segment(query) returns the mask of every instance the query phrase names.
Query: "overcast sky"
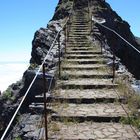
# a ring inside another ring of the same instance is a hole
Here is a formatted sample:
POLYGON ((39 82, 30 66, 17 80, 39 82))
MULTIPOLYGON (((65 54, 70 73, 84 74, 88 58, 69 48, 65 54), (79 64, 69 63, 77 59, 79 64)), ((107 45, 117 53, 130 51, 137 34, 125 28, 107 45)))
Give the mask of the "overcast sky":
MULTIPOLYGON (((58 0, 0 0, 0 61, 29 61, 31 52, 31 44, 34 34, 35 31, 41 27, 46 27, 46 26, 48 22, 52 17, 54 13, 55 8, 58 2, 58 0)), ((131 26, 132 31, 135 35, 140 37, 140 15, 139 17, 140 10, 139 5, 140 7, 140 0, 107 0, 111 5, 114 10, 124 19, 128 21, 131 26)))

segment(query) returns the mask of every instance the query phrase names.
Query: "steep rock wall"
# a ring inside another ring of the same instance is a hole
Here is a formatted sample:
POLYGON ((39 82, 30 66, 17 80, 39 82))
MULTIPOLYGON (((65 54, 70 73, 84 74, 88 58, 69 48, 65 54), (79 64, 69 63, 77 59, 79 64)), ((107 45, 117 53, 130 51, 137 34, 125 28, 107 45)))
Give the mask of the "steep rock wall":
MULTIPOLYGON (((138 53, 131 47, 121 39, 115 35, 115 34, 100 26, 96 25, 98 28, 101 34, 100 35, 101 39, 105 41, 110 47, 113 52, 121 59, 121 61, 136 78, 140 79, 140 73, 139 68, 140 70, 140 64, 139 62, 140 58, 140 54, 138 53)), ((135 37, 131 31, 130 29, 130 25, 125 21, 114 11, 112 9, 108 3, 107 3, 103 0, 91 0, 91 3, 92 15, 97 18, 102 18, 106 20, 106 23, 103 24, 114 30, 118 33, 124 38, 137 48, 140 49, 140 45, 137 42, 135 37)))

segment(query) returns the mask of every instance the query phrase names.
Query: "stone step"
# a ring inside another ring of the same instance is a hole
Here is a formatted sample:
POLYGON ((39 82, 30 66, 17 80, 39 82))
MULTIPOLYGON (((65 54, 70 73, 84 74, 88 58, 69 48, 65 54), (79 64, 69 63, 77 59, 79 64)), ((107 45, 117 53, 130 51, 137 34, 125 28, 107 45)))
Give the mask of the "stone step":
POLYGON ((71 63, 82 64, 106 64, 107 62, 107 60, 103 59, 99 58, 101 59, 97 59, 93 58, 95 59, 91 58, 93 59, 67 59, 67 63, 71 63))
POLYGON ((100 54, 91 54, 85 55, 77 54, 73 55, 75 54, 68 54, 70 55, 66 54, 65 57, 68 59, 78 59, 76 58, 81 59, 95 58, 104 58, 106 57, 100 54))
POLYGON ((75 26, 75 25, 78 26, 78 25, 81 26, 88 26, 89 23, 87 22, 82 23, 84 22, 74 22, 70 25, 75 26))
POLYGON ((71 20, 71 25, 76 24, 80 24, 89 25, 90 21, 89 23, 89 20, 84 19, 80 20, 78 19, 75 19, 71 20))
POLYGON ((81 43, 73 43, 69 44, 68 42, 67 47, 68 48, 79 47, 83 48, 81 47, 92 47, 90 45, 81 43))
POLYGON ((68 42, 67 46, 70 46, 70 47, 68 47, 68 49, 76 49, 79 50, 79 49, 84 49, 84 50, 90 49, 94 51, 94 47, 93 46, 90 46, 88 42, 79 42, 78 44, 75 43, 75 41, 72 42, 72 41, 71 42, 68 42), (74 44, 75 46, 73 46, 74 44), (76 45, 78 45, 77 47, 76 45), (80 45, 82 45, 81 47, 80 45), (84 45, 83 44, 84 44, 84 45), (86 46, 85 45, 86 45, 86 46))
POLYGON ((91 31, 87 30, 69 30, 70 32, 75 33, 89 33, 91 31))
POLYGON ((76 35, 74 34, 78 35, 76 34, 80 35, 79 34, 81 35, 82 34, 90 34, 90 32, 88 31, 76 31, 70 30, 69 32, 70 36, 72 34, 76 35))
POLYGON ((69 36, 75 36, 73 35, 82 36, 80 35, 85 36, 89 35, 89 33, 82 32, 78 32, 74 33, 71 32, 70 31, 69 36))
POLYGON ((79 35, 81 36, 75 35, 71 35, 67 38, 71 39, 70 38, 78 40, 80 39, 84 39, 84 40, 88 41, 86 36, 83 36, 79 35))
MULTIPOLYGON (((89 50, 93 50, 93 47, 92 49, 90 48, 84 48, 80 47, 82 48, 70 48, 67 50, 73 51, 77 51, 82 50, 80 51, 89 50)), ((76 57, 75 56, 75 58, 76 58, 76 57)))
POLYGON ((68 39, 70 40, 74 40, 78 41, 76 40, 81 40, 81 39, 85 41, 87 41, 87 37, 85 36, 80 37, 82 36, 69 36, 68 39))
MULTIPOLYGON (((88 104, 99 103, 105 102, 106 103, 113 103, 117 101, 123 103, 125 103, 125 99, 123 98, 118 98, 120 99, 113 97, 115 96, 111 97, 99 97, 101 98, 97 97, 98 98, 93 97, 87 98, 89 97, 80 97, 80 96, 76 98, 77 97, 71 97, 70 95, 70 97, 65 94, 64 96, 57 96, 59 95, 52 96, 46 99, 46 101, 47 103, 55 100, 56 103, 62 103, 66 102, 69 103, 82 104, 80 103, 84 104, 88 104)), ((43 96, 39 96, 35 99, 34 103, 43 103, 44 101, 44 96, 42 95, 43 96)), ((30 108, 43 109, 44 106, 41 104, 39 105, 31 105, 29 106, 30 108)))
POLYGON ((86 13, 86 15, 82 13, 83 14, 75 14, 73 17, 73 21, 86 20, 90 20, 86 17, 88 16, 86 13))
POLYGON ((103 79, 113 78, 113 76, 111 72, 110 74, 106 71, 99 71, 95 70, 97 71, 93 70, 95 71, 91 70, 81 70, 83 71, 79 70, 67 70, 63 71, 61 75, 63 76, 61 77, 66 76, 68 77, 66 78, 105 78, 103 79))
POLYGON ((70 28, 69 32, 70 31, 86 31, 90 32, 90 30, 88 29, 80 29, 82 28, 78 29, 80 28, 73 29, 75 28, 70 28))
POLYGON ((70 48, 92 48, 94 51, 95 47, 94 46, 89 44, 90 43, 85 43, 83 46, 83 43, 78 43, 75 42, 71 43, 67 43, 67 47, 70 48))
POLYGON ((88 32, 89 34, 90 30, 85 29, 81 30, 77 29, 71 29, 68 31, 73 32, 88 32))
POLYGON ((86 45, 90 43, 89 42, 85 40, 80 39, 78 40, 73 39, 75 40, 71 40, 69 39, 67 43, 71 45, 74 44, 80 44, 78 43, 86 45))
POLYGON ((86 19, 87 15, 86 13, 86 15, 83 13, 76 13, 73 15, 73 19, 76 18, 74 19, 82 20, 86 20, 87 18, 86 19))
POLYGON ((81 30, 70 30, 69 33, 75 33, 73 34, 80 33, 84 33, 89 34, 91 32, 86 30, 79 31, 81 30))
POLYGON ((89 35, 89 33, 87 34, 88 33, 84 34, 80 33, 81 34, 74 33, 76 34, 70 33, 69 32, 69 37, 75 37, 80 36, 81 37, 89 35))
MULTIPOLYGON (((126 113, 120 104, 108 103, 103 103, 97 104, 99 103, 89 104, 77 104, 67 103, 63 103, 53 104, 52 102, 52 106, 48 109, 52 110, 52 112, 56 112, 51 115, 52 119, 53 120, 62 121, 66 119, 73 119, 78 121, 79 122, 91 121, 98 122, 119 122, 122 117, 127 117, 126 113)), ((129 110, 126 105, 123 105, 123 106, 129 113, 129 110)))
MULTIPOLYGON (((79 24, 79 19, 75 18, 74 18, 70 21, 73 23, 78 22, 79 24)), ((81 16, 80 21, 80 23, 82 19, 84 23, 85 21, 87 24, 87 18, 86 20, 84 16, 83 19, 81 16)), ((95 25, 94 27, 96 27, 95 25)))
MULTIPOLYGON (((87 46, 90 47, 92 46, 88 43, 90 42, 87 42, 83 41, 85 42, 81 41, 79 42, 75 41, 77 42, 73 41, 68 41, 67 44, 67 46, 75 47, 75 44, 77 48, 78 47, 82 45, 82 47, 87 47, 87 46), (83 45, 84 45, 85 46, 83 46, 83 45)), ((80 40, 80 39, 79 38, 79 40, 80 40)), ((94 48, 93 47, 93 49, 94 49, 94 48)))
MULTIPOLYGON (((75 17, 77 18, 73 18, 72 22, 88 22, 90 20, 83 18, 79 18, 75 17)), ((81 17, 83 16, 82 14, 81 17)))
POLYGON ((75 51, 82 50, 80 51, 89 50, 93 50, 93 47, 92 49, 90 48, 70 48, 69 50, 75 51))
POLYGON ((70 30, 89 30, 89 27, 83 27, 85 26, 81 27, 72 26, 71 25, 70 30))
POLYGON ((112 88, 114 89, 119 85, 115 84, 112 83, 112 79, 99 79, 95 78, 97 79, 82 78, 78 78, 78 79, 63 80, 62 82, 62 79, 59 83, 59 88, 64 89, 98 89, 107 88, 109 89, 112 88))
MULTIPOLYGON (((69 89, 63 90, 65 89, 58 89, 60 90, 56 90, 52 92, 50 97, 46 98, 46 102, 49 103, 55 100, 55 102, 59 102, 64 103, 64 102, 71 103, 81 104, 81 103, 85 104, 98 103, 104 103, 102 102, 109 103, 113 103, 117 101, 118 102, 126 103, 125 100, 126 99, 122 96, 121 95, 118 90, 108 89, 91 89, 93 90, 87 89, 83 90, 77 89, 69 89), (117 96, 119 95, 120 97, 117 96)), ((35 104, 30 105, 30 109, 32 107, 37 108, 35 107, 41 108, 44 101, 44 96, 43 94, 41 95, 36 95, 35 98, 34 102, 35 104)))
MULTIPOLYGON (((72 122, 67 122, 67 120, 64 122, 60 122, 52 121, 49 125, 49 137, 50 139, 65 140, 138 140, 137 136, 129 125, 120 124, 116 123, 104 123, 88 122, 78 123, 77 121, 76 123, 72 122), (55 133, 54 131, 55 129, 55 133)), ((138 130, 134 129, 139 135, 140 135, 138 130)))
POLYGON ((101 54, 101 52, 97 51, 92 51, 89 50, 85 51, 70 51, 66 53, 68 54, 101 54))
POLYGON ((107 65, 103 64, 98 64, 90 65, 86 64, 88 65, 80 64, 70 64, 72 65, 68 64, 66 64, 62 66, 62 69, 65 70, 71 70, 69 69, 74 70, 96 70, 103 69, 107 69, 107 65))
POLYGON ((68 39, 70 40, 67 41, 67 46, 76 47, 80 47, 81 44, 83 48, 84 47, 88 47, 86 46, 90 47, 92 46, 86 39, 85 40, 86 36, 81 36, 83 37, 78 36, 80 37, 74 36, 70 36, 72 37, 68 39), (78 43, 77 41, 78 39, 78 43), (84 45, 84 46, 83 47, 83 45, 84 45))
MULTIPOLYGON (((112 89, 94 89, 90 90, 86 89, 87 90, 73 89, 69 89, 63 90, 65 89, 58 89, 60 90, 55 90, 52 94, 53 97, 55 97, 55 101, 57 100, 62 103, 64 102, 71 103, 76 103, 78 104, 83 103, 88 104, 95 103, 99 103, 103 102, 108 103, 112 103, 116 102, 116 101, 125 103, 125 99, 122 95, 121 97, 121 93, 118 92, 120 91, 115 90, 115 91, 112 89), (120 97, 117 96, 120 95, 120 97)), ((43 97, 42 100, 43 102, 43 97)))
POLYGON ((84 32, 80 31, 79 32, 77 31, 75 32, 71 29, 69 33, 69 35, 73 34, 76 35, 74 34, 78 35, 85 34, 83 35, 88 34, 91 32, 83 31, 84 32))
MULTIPOLYGON (((113 56, 112 55, 100 54, 65 54, 65 58, 66 57, 70 58, 69 57, 73 58, 71 57, 76 58, 84 58, 84 59, 89 57, 90 58, 94 58, 92 57, 97 58, 106 58, 113 59, 113 56)), ((84 45, 83 47, 82 46, 78 47, 74 47, 70 46, 69 47, 68 51, 70 48, 78 48, 76 49, 80 48, 85 48, 84 45)), ((94 50, 94 47, 89 47, 87 46, 86 48, 90 48, 89 49, 90 51, 90 49, 94 50)))
POLYGON ((84 27, 88 27, 89 28, 90 27, 88 23, 87 24, 83 24, 82 22, 82 24, 78 23, 74 23, 73 25, 72 23, 70 27, 77 27, 78 29, 78 26, 84 28, 84 27))
POLYGON ((73 20, 72 25, 88 25, 90 23, 86 21, 74 21, 73 20))
POLYGON ((81 28, 85 27, 89 28, 89 26, 87 25, 73 25, 72 23, 71 27, 78 27, 76 28, 83 27, 81 28))

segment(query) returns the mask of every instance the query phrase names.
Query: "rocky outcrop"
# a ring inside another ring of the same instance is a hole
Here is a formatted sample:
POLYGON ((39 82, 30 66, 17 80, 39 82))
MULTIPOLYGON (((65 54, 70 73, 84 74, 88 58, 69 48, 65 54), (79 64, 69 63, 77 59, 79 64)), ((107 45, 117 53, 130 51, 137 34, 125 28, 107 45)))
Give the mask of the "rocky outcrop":
POLYGON ((61 30, 61 22, 63 21, 59 20, 61 21, 53 21, 49 22, 48 26, 46 27, 48 28, 41 28, 37 31, 36 32, 34 36, 34 38, 32 42, 32 54, 31 52, 32 57, 30 61, 30 63, 35 63, 39 65, 40 65, 45 57, 53 42, 55 38, 57 33, 61 30))
POLYGON ((140 37, 135 37, 138 44, 140 45, 140 37))
POLYGON ((5 127, 6 127, 12 116, 15 111, 15 110, 18 106, 22 96, 24 95, 20 94, 20 91, 23 87, 24 83, 22 81, 18 81, 18 82, 9 86, 7 90, 3 93, 3 96, 0 96, 0 107, 1 105, 0 110, 0 135, 1 135, 5 127))
MULTIPOLYGON (((139 62, 140 58, 140 54, 138 53, 131 47, 121 39, 115 35, 115 34, 100 26, 96 25, 99 30, 100 34, 100 38, 109 45, 110 49, 120 58, 122 63, 127 67, 130 72, 134 74, 135 77, 139 79, 140 77, 140 70, 139 72, 140 66, 139 62)), ((119 16, 118 15, 115 11, 114 12, 108 3, 107 3, 103 0, 93 0, 95 1, 91 1, 92 13, 93 16, 97 18, 105 19, 106 21, 107 22, 103 24, 110 28, 114 30, 118 33, 124 38, 137 48, 138 48, 139 50, 140 46, 136 41, 136 39, 130 29, 130 25, 119 16)), ((95 34, 95 32, 92 33, 95 34)))
MULTIPOLYGON (((0 137, 3 132, 20 102, 23 96, 26 92, 35 75, 38 70, 40 64, 41 64, 49 50, 58 32, 61 30, 67 16, 70 12, 71 6, 71 2, 66 2, 66 7, 68 7, 67 11, 62 5, 58 5, 56 9, 56 13, 52 19, 48 24, 46 28, 41 28, 35 32, 34 38, 32 42, 32 50, 31 54, 30 65, 23 75, 23 77, 21 81, 15 84, 12 84, 4 93, 0 98, 0 106, 1 104, 0 113, 0 137), (65 11, 67 12, 65 14, 64 10, 65 11)), ((40 94, 43 92, 42 81, 42 76, 43 75, 39 74, 28 95, 25 102, 24 101, 25 106, 23 106, 21 112, 29 111, 27 109, 27 108, 30 103, 34 100, 35 95, 40 94)), ((48 60, 47 61, 49 67, 49 71, 47 75, 47 79, 48 78, 55 73, 56 69, 56 64, 58 60, 58 45, 57 41, 56 41, 52 50, 52 52, 48 60)), ((61 32, 60 35, 61 48, 63 49, 64 45, 64 32, 61 32)), ((53 78, 52 86, 51 88, 55 85, 55 81, 53 78)), ((49 80, 47 80, 47 87, 49 84, 49 80)))

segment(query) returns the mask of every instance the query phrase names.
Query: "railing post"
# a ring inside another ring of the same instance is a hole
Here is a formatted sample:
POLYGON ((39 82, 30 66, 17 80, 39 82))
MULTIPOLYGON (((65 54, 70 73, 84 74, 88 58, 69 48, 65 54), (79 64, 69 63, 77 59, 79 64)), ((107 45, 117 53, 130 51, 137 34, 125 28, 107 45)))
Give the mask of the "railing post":
POLYGON ((92 19, 92 12, 91 15, 91 19, 90 17, 91 22, 90 20, 91 25, 90 28, 90 34, 92 31, 92 26, 93 26, 92 22, 93 24, 92 19))
POLYGON ((103 44, 101 40, 101 54, 103 54, 103 44))
POLYGON ((74 6, 75 2, 75 1, 73 0, 72 9, 73 11, 74 9, 75 4, 74 6))
POLYGON ((67 51, 67 25, 66 23, 65 30, 65 55, 67 51))
POLYGON ((87 15, 89 15, 89 19, 90 29, 90 34, 92 31, 92 12, 90 8, 90 0, 88 0, 88 10, 89 14, 87 15))
POLYGON ((61 50, 60 46, 61 48, 60 43, 60 34, 59 32, 58 39, 58 45, 59 57, 59 62, 58 63, 59 67, 58 65, 59 69, 59 80, 61 77, 61 50))
POLYGON ((67 26, 67 43, 69 40, 69 21, 68 19, 67 26))
POLYGON ((90 20, 90 11, 89 0, 87 0, 88 2, 88 10, 89 22, 90 20))
POLYGON ((43 83, 44 97, 44 114, 45 128, 45 140, 48 140, 48 129, 47 116, 47 111, 46 98, 46 94, 47 90, 46 87, 47 81, 46 83, 45 69, 45 64, 43 64, 43 83))
POLYGON ((112 67, 113 71, 113 78, 112 82, 114 82, 115 76, 115 55, 113 51, 113 69, 112 67))

